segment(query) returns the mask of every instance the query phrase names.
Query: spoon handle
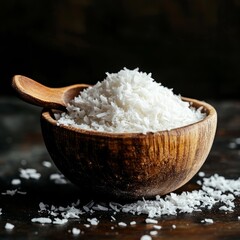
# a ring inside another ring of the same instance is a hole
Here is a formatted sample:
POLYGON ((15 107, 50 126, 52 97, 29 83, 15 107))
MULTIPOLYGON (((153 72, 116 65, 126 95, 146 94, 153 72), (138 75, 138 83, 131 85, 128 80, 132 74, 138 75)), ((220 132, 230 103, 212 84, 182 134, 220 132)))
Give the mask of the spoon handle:
POLYGON ((12 80, 12 86, 16 91, 21 99, 29 103, 46 108, 54 109, 65 110, 68 102, 73 98, 79 94, 80 90, 89 86, 85 84, 78 84, 60 88, 51 88, 43 85, 27 77, 20 75, 15 75, 12 80))

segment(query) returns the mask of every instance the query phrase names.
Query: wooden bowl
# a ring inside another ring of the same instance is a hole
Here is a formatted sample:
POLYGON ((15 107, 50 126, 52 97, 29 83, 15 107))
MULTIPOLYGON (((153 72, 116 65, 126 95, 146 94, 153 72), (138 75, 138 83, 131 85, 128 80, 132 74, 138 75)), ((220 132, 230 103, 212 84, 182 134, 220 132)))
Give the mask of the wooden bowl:
POLYGON ((142 133, 107 133, 78 129, 67 126, 58 126, 56 121, 53 115, 53 111, 44 109, 41 116, 41 123, 44 140, 47 148, 54 162, 61 172, 72 182, 79 186, 82 190, 99 195, 128 199, 150 198, 156 195, 163 195, 173 191, 185 184, 196 174, 203 164, 207 157, 211 148, 215 136, 217 121, 217 114, 214 108, 207 103, 192 99, 183 98, 184 101, 192 102, 194 107, 198 107, 203 106, 203 111, 207 114, 206 118, 197 123, 167 131, 161 131, 154 133, 140 134, 142 133))

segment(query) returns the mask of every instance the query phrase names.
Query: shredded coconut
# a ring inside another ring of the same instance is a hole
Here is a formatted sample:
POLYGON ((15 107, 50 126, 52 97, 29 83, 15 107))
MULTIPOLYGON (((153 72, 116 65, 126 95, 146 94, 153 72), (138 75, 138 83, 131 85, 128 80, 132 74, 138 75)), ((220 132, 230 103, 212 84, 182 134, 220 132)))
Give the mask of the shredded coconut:
POLYGON ((10 230, 12 230, 15 226, 14 225, 10 223, 6 223, 5 225, 5 229, 10 230))
POLYGON ((145 219, 145 222, 148 223, 153 224, 157 224, 158 222, 158 221, 154 219, 150 219, 149 218, 145 219))
POLYGON ((153 230, 154 231, 150 231, 150 235, 153 236, 155 236, 159 233, 157 231, 153 230))
POLYGON ((211 224, 215 221, 212 220, 214 219, 206 218, 205 219, 200 222, 202 223, 206 223, 211 224))
POLYGON ((93 219, 88 218, 87 221, 92 225, 96 225, 94 226, 98 225, 99 222, 97 218, 91 218, 93 219))
POLYGON ((73 235, 79 235, 81 231, 80 229, 76 228, 72 228, 72 231, 73 235))
POLYGON ((42 164, 44 167, 49 168, 52 166, 51 162, 47 161, 43 161, 42 164))
POLYGON ((162 226, 156 225, 154 225, 153 228, 159 230, 163 227, 162 226))
POLYGON ((77 128, 107 132, 140 132, 142 133, 169 130, 191 124, 202 120, 206 115, 201 112, 202 108, 196 109, 191 107, 190 103, 182 101, 181 97, 174 94, 172 90, 163 86, 159 83, 155 82, 151 75, 143 72, 139 72, 138 69, 130 70, 125 68, 117 73, 107 73, 107 78, 95 85, 84 90, 67 105, 67 113, 57 114, 55 116, 59 125, 69 125, 77 128))
POLYGON ((25 192, 19 191, 16 189, 12 189, 14 190, 6 190, 6 192, 3 192, 0 194, 5 195, 14 196, 16 193, 24 195, 27 193, 25 192))
POLYGON ((54 181, 55 184, 66 184, 67 182, 64 176, 64 175, 57 173, 52 174, 50 176, 50 180, 54 181))
MULTIPOLYGON (((104 203, 97 203, 91 201, 85 205, 80 206, 80 201, 72 203, 65 207, 63 206, 56 206, 45 204, 42 202, 39 203, 39 212, 42 217, 45 213, 45 218, 43 217, 32 219, 32 222, 63 224, 69 219, 79 219, 84 214, 93 214, 96 212, 109 211, 111 219, 115 221, 117 219, 111 215, 121 212, 137 215, 142 214, 148 215, 144 222, 147 224, 153 224, 152 227, 155 230, 160 230, 162 227, 158 225, 158 220, 152 218, 160 217, 166 215, 171 216, 175 216, 179 213, 190 213, 203 210, 204 209, 212 209, 216 204, 219 209, 226 212, 234 211, 235 207, 235 203, 234 202, 240 191, 240 178, 235 180, 231 179, 227 179, 215 173, 213 176, 207 177, 202 177, 200 180, 200 189, 189 192, 183 192, 179 194, 175 193, 171 193, 164 196, 156 196, 156 200, 145 200, 145 199, 123 205, 114 202, 104 203)), ((93 217, 94 218, 87 218, 87 224, 83 226, 88 227, 98 225, 99 221, 98 219, 93 217)), ((201 223, 211 224, 214 220, 206 218, 201 221, 201 223)), ((124 227, 128 225, 123 222, 118 222, 118 225, 124 227)), ((135 225, 136 221, 132 221, 129 225, 135 225)), ((176 225, 172 224, 172 228, 175 229, 176 225)), ((238 220, 240 220, 240 216, 237 216, 238 220)))
POLYGON ((152 237, 148 235, 144 235, 139 239, 142 240, 152 240, 152 237))
POLYGON ((30 169, 32 168, 24 169, 20 169, 22 168, 19 169, 20 173, 20 177, 26 179, 30 179, 30 178, 38 180, 41 176, 42 175, 35 170, 37 169, 30 169))
POLYGON ((136 221, 132 221, 131 220, 130 225, 136 225, 136 221))
POLYGON ((68 222, 68 219, 65 219, 55 218, 53 222, 53 224, 57 224, 60 225, 64 224, 68 222))
POLYGON ((52 223, 52 220, 49 218, 44 217, 40 217, 38 218, 33 218, 30 220, 34 223, 39 223, 43 224, 48 223, 52 223))
POLYGON ((122 227, 126 227, 127 225, 127 224, 123 222, 119 222, 118 225, 122 227))
POLYGON ((11 184, 13 185, 17 185, 21 184, 21 180, 19 179, 12 179, 11 184))

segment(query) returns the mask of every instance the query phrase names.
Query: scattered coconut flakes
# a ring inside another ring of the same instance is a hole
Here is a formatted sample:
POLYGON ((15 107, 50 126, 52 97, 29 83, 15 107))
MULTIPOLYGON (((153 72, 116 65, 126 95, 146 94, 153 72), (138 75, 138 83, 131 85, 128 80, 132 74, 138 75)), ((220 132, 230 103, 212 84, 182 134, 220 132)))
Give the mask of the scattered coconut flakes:
POLYGON ((111 226, 111 229, 114 230, 114 226, 111 226))
POLYGON ((222 206, 218 208, 220 209, 218 210, 227 211, 233 211, 233 208, 232 207, 222 206))
POLYGON ((27 194, 27 192, 19 191, 17 191, 18 194, 25 195, 27 194))
POLYGON ((55 115, 58 125, 65 125, 83 129, 94 130, 104 132, 140 132, 142 133, 173 129, 194 123, 203 119, 207 115, 201 112, 202 108, 196 109, 191 106, 188 102, 182 100, 180 96, 175 95, 172 90, 163 86, 159 83, 155 82, 151 75, 143 72, 139 72, 138 69, 130 70, 125 68, 117 73, 109 74, 108 72, 105 80, 83 90, 78 96, 71 100, 67 107, 67 112, 55 115))
POLYGON ((19 169, 20 173, 20 177, 26 179, 30 179, 30 178, 38 180, 41 176, 41 174, 36 171, 38 170, 30 168, 24 169, 21 168, 19 169))
POLYGON ((2 215, 2 208, 0 208, 0 215, 2 215))
POLYGON ((75 235, 79 235, 81 231, 80 229, 76 228, 72 228, 72 234, 75 235))
POLYGON ((118 225, 122 227, 126 227, 127 225, 127 224, 123 222, 119 222, 118 225))
POLYGON ((53 224, 63 225, 64 224, 68 222, 68 219, 65 219, 55 218, 53 222, 53 224))
POLYGON ((93 219, 88 218, 87 220, 90 224, 95 226, 99 224, 99 220, 96 218, 91 218, 93 219))
POLYGON ((50 180, 53 180, 55 184, 66 184, 67 182, 64 176, 64 175, 57 173, 52 174, 50 176, 50 180))
POLYGON ((79 215, 81 215, 83 212, 79 209, 73 206, 71 206, 64 210, 64 212, 62 212, 62 216, 65 218, 80 218, 79 215))
POLYGON ((154 225, 153 228, 159 230, 163 227, 162 226, 156 225, 154 225))
POLYGON ((23 195, 27 194, 26 193, 26 192, 19 191, 16 189, 12 189, 14 190, 6 190, 6 192, 3 192, 0 194, 5 195, 13 196, 17 193, 23 195))
POLYGON ((202 223, 206 223, 211 224, 215 221, 212 220, 214 219, 206 218, 205 219, 200 222, 202 223))
POLYGON ((156 224, 159 222, 157 220, 148 218, 144 220, 146 221, 145 222, 149 224, 156 224))
POLYGON ((238 216, 238 220, 240 220, 240 216, 238 216))
POLYGON ((94 208, 92 208, 93 210, 102 211, 106 211, 110 210, 106 207, 99 204, 96 205, 92 207, 94 208))
POLYGON ((172 227, 174 229, 176 229, 176 225, 173 224, 172 227))
POLYGON ((90 226, 90 224, 84 224, 85 227, 89 228, 90 226))
POLYGON ((153 230, 154 231, 150 231, 150 235, 153 236, 155 236, 159 233, 157 231, 153 230))
POLYGON ((19 179, 12 179, 11 184, 13 185, 17 185, 21 184, 21 180, 19 179))
POLYGON ((10 223, 6 223, 5 225, 5 229, 10 230, 12 230, 15 226, 14 225, 10 223))
POLYGON ((110 202, 109 204, 110 208, 111 208, 116 212, 120 212, 122 208, 122 205, 118 203, 114 202, 110 202))
POLYGON ((116 218, 112 216, 111 215, 111 219, 114 221, 116 221, 116 218))
POLYGON ((215 174, 208 178, 202 178, 203 181, 201 185, 202 189, 189 192, 182 192, 181 194, 171 193, 162 198, 160 196, 156 196, 156 200, 140 200, 134 203, 127 204, 122 207, 121 211, 126 213, 139 214, 147 214, 149 218, 159 217, 163 215, 177 215, 179 211, 179 213, 190 213, 194 211, 199 211, 203 208, 211 209, 216 203, 220 203, 224 206, 226 206, 229 210, 233 210, 235 207, 234 200, 235 198, 234 193, 240 191, 240 178, 236 180, 228 179, 218 175, 219 174, 215 174))
POLYGON ((152 237, 148 235, 145 235, 141 236, 140 240, 152 240, 152 237))
POLYGON ((5 190, 7 191, 0 194, 4 195, 8 195, 13 196, 17 193, 17 189, 13 189, 15 190, 5 190))
POLYGON ((42 211, 47 211, 48 205, 47 205, 42 202, 40 202, 39 205, 40 211, 39 209, 40 213, 42 211))
MULTIPOLYGON (((194 211, 200 211, 204 208, 211 209, 216 203, 223 204, 218 208, 225 211, 233 211, 235 207, 235 196, 234 194, 240 191, 240 178, 236 180, 225 179, 225 178, 216 174, 210 177, 202 179, 202 189, 189 192, 182 192, 181 194, 171 193, 164 197, 156 196, 156 200, 141 200, 128 204, 123 205, 116 203, 109 203, 109 211, 113 211, 113 214, 120 212, 135 214, 147 214, 149 218, 146 219, 146 223, 156 224, 158 221, 152 218, 164 215, 176 215, 181 212, 186 213, 190 213, 194 211)), ((63 207, 56 207, 52 205, 51 207, 42 203, 39 207, 50 215, 57 217, 62 217, 66 219, 71 218, 78 218, 85 213, 93 212, 93 208, 97 211, 102 211, 99 206, 106 207, 106 203, 96 204, 92 201, 80 208, 77 207, 80 203, 79 199, 76 203, 72 203, 71 206, 63 207)), ((95 218, 87 220, 93 225, 96 225, 100 222, 95 218)), ((161 229, 162 226, 154 225, 153 228, 157 229, 161 229)), ((111 219, 116 219, 111 215, 111 219)))
POLYGON ((52 163, 48 161, 43 161, 42 164, 44 167, 49 168, 52 166, 52 163))
POLYGON ((35 223, 39 223, 43 224, 48 223, 52 223, 52 220, 50 218, 44 217, 41 217, 37 218, 33 218, 32 217, 31 222, 35 223))
POLYGON ((131 220, 130 225, 136 225, 136 221, 132 221, 131 220))

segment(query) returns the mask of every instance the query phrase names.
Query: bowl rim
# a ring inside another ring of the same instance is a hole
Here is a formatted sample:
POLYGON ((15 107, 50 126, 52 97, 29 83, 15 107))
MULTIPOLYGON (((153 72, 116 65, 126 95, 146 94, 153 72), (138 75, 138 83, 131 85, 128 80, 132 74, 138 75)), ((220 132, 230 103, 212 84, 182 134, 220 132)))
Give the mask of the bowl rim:
POLYGON ((208 103, 204 101, 201 101, 196 99, 185 97, 181 97, 182 100, 190 103, 197 108, 202 107, 203 111, 207 113, 206 117, 201 120, 197 122, 186 125, 181 127, 175 128, 168 130, 164 130, 160 131, 143 133, 139 132, 129 132, 125 133, 117 132, 103 132, 94 130, 90 130, 78 128, 61 124, 57 124, 57 120, 55 120, 52 116, 54 112, 54 109, 51 109, 43 108, 41 115, 42 120, 47 122, 56 127, 62 128, 69 131, 85 135, 92 136, 98 136, 114 138, 124 138, 143 137, 155 135, 168 134, 176 133, 182 130, 186 131, 200 124, 202 124, 211 119, 216 118, 217 120, 217 113, 214 107, 208 103))

